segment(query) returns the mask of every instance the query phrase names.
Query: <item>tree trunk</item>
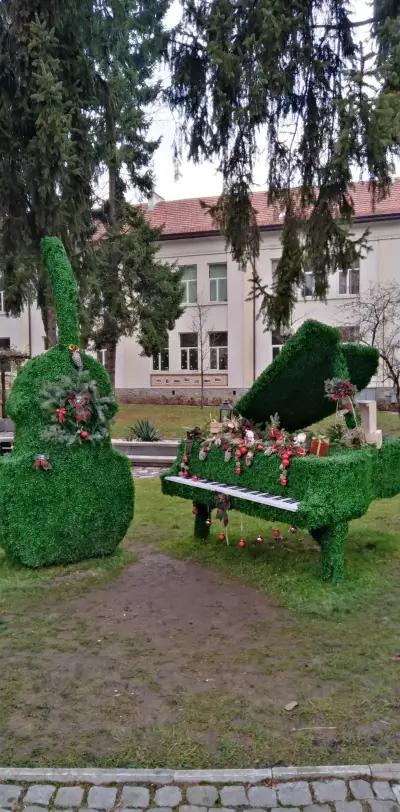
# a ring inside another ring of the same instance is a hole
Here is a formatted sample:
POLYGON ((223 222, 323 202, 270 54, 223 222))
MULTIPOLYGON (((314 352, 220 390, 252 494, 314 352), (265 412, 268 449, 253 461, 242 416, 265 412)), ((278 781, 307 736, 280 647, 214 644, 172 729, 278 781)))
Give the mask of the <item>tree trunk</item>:
POLYGON ((57 331, 57 324, 56 311, 54 305, 48 305, 47 310, 46 338, 47 348, 48 349, 56 345, 58 340, 57 331))
POLYGON ((109 342, 106 347, 106 359, 105 366, 111 380, 113 388, 115 388, 115 379, 116 357, 116 342, 109 342))

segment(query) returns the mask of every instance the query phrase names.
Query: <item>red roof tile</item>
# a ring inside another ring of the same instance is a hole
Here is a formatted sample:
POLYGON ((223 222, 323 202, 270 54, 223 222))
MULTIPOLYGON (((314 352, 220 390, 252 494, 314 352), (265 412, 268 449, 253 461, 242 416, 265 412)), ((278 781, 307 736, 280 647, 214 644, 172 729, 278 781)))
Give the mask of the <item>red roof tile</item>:
MULTIPOLYGON (((148 208, 146 212, 152 225, 163 229, 162 238, 182 237, 218 233, 218 229, 207 211, 201 205, 201 200, 209 205, 216 203, 217 197, 207 197, 158 202, 153 208, 148 208)), ((370 218, 400 217, 400 177, 393 182, 390 194, 385 200, 378 202, 373 206, 372 196, 366 181, 354 184, 351 190, 355 208, 355 215, 357 219, 370 218)), ((260 228, 265 229, 278 227, 283 223, 279 216, 279 210, 275 207, 268 205, 266 193, 258 192, 253 194, 253 204, 257 212, 257 218, 260 228)))

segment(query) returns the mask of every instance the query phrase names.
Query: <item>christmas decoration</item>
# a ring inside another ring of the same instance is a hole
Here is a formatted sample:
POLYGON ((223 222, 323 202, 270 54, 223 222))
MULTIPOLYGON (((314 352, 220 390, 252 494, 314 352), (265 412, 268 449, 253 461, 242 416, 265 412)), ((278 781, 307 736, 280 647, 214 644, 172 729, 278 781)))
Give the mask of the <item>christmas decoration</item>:
POLYGON ((244 538, 240 538, 238 544, 239 547, 243 549, 244 548, 247 546, 246 540, 244 538))
POLYGON ((273 538, 281 538, 281 533, 280 529, 273 529, 272 534, 273 538))
POLYGON ((259 534, 256 538, 256 543, 260 545, 264 543, 264 538, 259 534))
POLYGON ((11 558, 26 566, 37 567, 71 563, 112 554, 125 534, 133 516, 133 484, 129 460, 112 449, 108 421, 115 415, 117 408, 108 376, 103 366, 93 358, 81 352, 82 370, 74 367, 70 345, 79 346, 79 330, 76 282, 60 239, 46 237, 42 243, 42 256, 50 277, 58 325, 58 344, 45 353, 30 360, 22 367, 14 383, 7 405, 7 412, 16 425, 13 453, 2 459, 0 470, 0 486, 1 514, 0 544, 11 558), (80 431, 89 432, 86 440, 80 436, 80 431))
POLYGON ((225 541, 226 536, 225 535, 224 533, 220 533, 218 536, 218 540, 222 542, 225 541))
POLYGON ((330 442, 328 438, 324 436, 315 437, 311 440, 310 453, 312 455, 320 457, 326 457, 328 454, 330 442))
POLYGON ((103 441, 109 437, 109 424, 113 411, 113 399, 109 396, 100 396, 97 384, 88 371, 80 370, 71 375, 61 377, 57 382, 45 383, 42 389, 40 402, 42 413, 47 424, 42 431, 42 439, 70 445, 83 442, 95 443, 103 441))
POLYGON ((298 532, 298 528, 296 526, 292 525, 293 526, 290 526, 289 530, 291 534, 296 534, 298 532))
POLYGON ((83 363, 79 346, 72 344, 70 344, 68 348, 71 354, 71 359, 75 368, 79 370, 83 368, 83 363))
POLYGON ((47 471, 52 470, 52 466, 49 460, 49 456, 46 454, 35 454, 32 468, 37 471, 42 470, 47 471))

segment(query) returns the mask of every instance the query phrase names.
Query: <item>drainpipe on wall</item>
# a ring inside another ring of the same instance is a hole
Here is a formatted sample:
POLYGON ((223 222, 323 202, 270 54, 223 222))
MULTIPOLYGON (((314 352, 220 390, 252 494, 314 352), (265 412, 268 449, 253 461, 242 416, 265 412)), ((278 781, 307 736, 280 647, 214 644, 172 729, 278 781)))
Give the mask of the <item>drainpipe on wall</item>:
POLYGON ((252 327, 252 339, 253 349, 252 353, 253 361, 253 383, 256 379, 256 306, 255 283, 255 268, 253 265, 253 293, 252 302, 253 306, 252 327))
POLYGON ((31 304, 29 300, 28 303, 28 342, 29 358, 32 358, 32 323, 31 304))

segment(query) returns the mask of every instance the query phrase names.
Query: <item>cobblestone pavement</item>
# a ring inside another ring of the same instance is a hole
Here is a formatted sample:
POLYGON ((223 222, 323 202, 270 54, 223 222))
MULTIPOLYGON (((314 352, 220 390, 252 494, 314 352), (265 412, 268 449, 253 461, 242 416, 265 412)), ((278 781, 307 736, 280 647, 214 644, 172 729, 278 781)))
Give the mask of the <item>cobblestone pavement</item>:
POLYGON ((271 770, 176 771, 114 770, 58 770, 0 769, 0 810, 19 812, 68 812, 117 810, 123 812, 173 812, 265 812, 301 812, 366 812, 400 812, 400 765, 328 768, 278 768, 271 770))

